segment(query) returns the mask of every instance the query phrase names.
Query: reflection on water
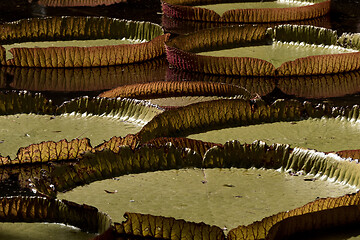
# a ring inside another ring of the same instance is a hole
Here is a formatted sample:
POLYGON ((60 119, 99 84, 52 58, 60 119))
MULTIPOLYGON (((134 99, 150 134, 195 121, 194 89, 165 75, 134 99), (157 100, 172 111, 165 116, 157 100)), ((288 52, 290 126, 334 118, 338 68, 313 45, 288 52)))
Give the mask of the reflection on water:
POLYGON ((140 63, 116 66, 85 68, 32 68, 10 67, 0 67, 0 88, 5 89, 24 89, 32 91, 45 91, 68 92, 76 92, 80 91, 85 92, 104 90, 111 89, 119 86, 131 84, 165 80, 165 74, 167 67, 166 59, 164 57, 140 63))
POLYGON ((269 77, 247 77, 224 75, 214 75, 199 73, 192 73, 180 70, 168 68, 166 75, 166 81, 198 81, 199 78, 201 81, 205 81, 223 83, 231 84, 242 87, 248 90, 252 94, 258 95, 260 96, 264 96, 270 93, 274 90, 275 86, 275 78, 269 77))
POLYGON ((275 77, 241 77, 221 75, 214 75, 198 73, 192 73, 175 69, 168 69, 166 75, 166 81, 197 81, 197 79, 202 79, 202 81, 218 82, 236 85, 247 89, 252 95, 265 96, 269 94, 272 94, 280 89, 281 93, 275 93, 282 96, 284 94, 307 99, 316 99, 342 97, 347 95, 359 93, 360 91, 360 71, 356 71, 337 74, 307 76, 275 77))
POLYGON ((351 94, 355 94, 360 92, 360 71, 355 71, 351 72, 338 74, 312 76, 292 77, 279 78, 276 86, 284 93, 288 95, 293 95, 297 97, 305 98, 310 99, 327 98, 340 97, 351 94))

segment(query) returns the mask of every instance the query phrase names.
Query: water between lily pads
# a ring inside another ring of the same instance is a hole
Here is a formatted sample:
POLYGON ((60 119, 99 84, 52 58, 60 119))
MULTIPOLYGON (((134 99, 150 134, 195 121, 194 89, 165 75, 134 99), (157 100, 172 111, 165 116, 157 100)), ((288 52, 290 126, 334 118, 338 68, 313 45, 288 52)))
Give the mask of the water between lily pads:
POLYGON ((199 55, 219 57, 250 57, 265 60, 273 64, 277 69, 282 64, 288 61, 292 61, 296 59, 311 56, 317 55, 336 54, 352 52, 357 52, 357 51, 340 47, 319 45, 303 44, 293 43, 273 42, 272 45, 263 45, 257 46, 239 47, 235 48, 218 50, 214 51, 209 51, 197 53, 199 55))
POLYGON ((144 42, 145 41, 134 39, 127 39, 123 38, 125 39, 104 39, 82 40, 76 40, 60 41, 56 41, 26 42, 17 43, 2 45, 2 47, 4 47, 6 51, 6 60, 12 59, 13 57, 11 53, 8 51, 12 48, 37 48, 60 47, 90 47, 105 46, 125 44, 135 44, 144 42))
POLYGON ((213 4, 205 5, 199 5, 194 7, 197 7, 204 8, 212 10, 219 14, 220 16, 225 12, 229 10, 238 9, 249 9, 270 8, 285 8, 298 7, 310 5, 314 4, 309 2, 296 1, 282 0, 278 0, 276 1, 262 1, 254 2, 256 1, 250 2, 251 1, 247 2, 246 1, 242 2, 228 3, 213 4))
POLYGON ((100 116, 65 115, 60 115, 56 116, 50 115, 20 114, 14 115, 6 115, 0 116, 0 153, 3 157, 9 155, 13 159, 14 159, 19 148, 28 146, 31 144, 39 143, 43 141, 58 141, 62 139, 66 139, 69 141, 75 138, 82 138, 86 137, 90 139, 93 147, 109 139, 114 136, 119 136, 123 137, 127 135, 136 133, 141 129, 142 125, 131 122, 122 121, 117 118, 100 116))
POLYGON ((319 119, 315 118, 299 121, 283 122, 265 123, 254 125, 226 128, 194 134, 187 136, 189 138, 205 141, 214 142, 223 144, 228 141, 233 140, 237 140, 243 143, 251 143, 256 140, 262 140, 269 144, 276 143, 288 144, 294 147, 302 147, 326 152, 331 151, 336 151, 354 149, 360 149, 359 135, 360 133, 360 122, 353 122, 336 118, 323 118, 319 119))
POLYGON ((189 169, 162 171, 126 175, 111 179, 94 182, 88 185, 76 188, 68 192, 58 194, 58 199, 66 199, 80 204, 85 203, 96 207, 101 211, 108 213, 115 222, 124 221, 123 212, 134 212, 172 217, 189 221, 202 222, 230 230, 241 224, 246 225, 276 213, 299 207, 319 197, 332 197, 341 196, 347 193, 355 192, 355 189, 346 185, 315 179, 311 176, 292 175, 281 171, 258 169, 244 169, 233 168, 229 169, 189 169))

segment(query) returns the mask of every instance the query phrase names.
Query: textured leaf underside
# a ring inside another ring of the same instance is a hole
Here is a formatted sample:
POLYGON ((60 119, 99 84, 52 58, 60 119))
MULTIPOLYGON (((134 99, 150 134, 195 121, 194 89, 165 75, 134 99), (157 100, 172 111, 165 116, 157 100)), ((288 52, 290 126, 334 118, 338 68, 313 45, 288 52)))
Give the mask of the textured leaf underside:
POLYGON ((244 95, 249 97, 249 95, 245 89, 237 86, 226 84, 205 82, 181 81, 178 82, 172 81, 170 82, 156 82, 150 83, 129 85, 116 88, 100 94, 99 97, 106 97, 110 98, 119 97, 145 99, 162 97, 185 96, 229 96, 244 95))

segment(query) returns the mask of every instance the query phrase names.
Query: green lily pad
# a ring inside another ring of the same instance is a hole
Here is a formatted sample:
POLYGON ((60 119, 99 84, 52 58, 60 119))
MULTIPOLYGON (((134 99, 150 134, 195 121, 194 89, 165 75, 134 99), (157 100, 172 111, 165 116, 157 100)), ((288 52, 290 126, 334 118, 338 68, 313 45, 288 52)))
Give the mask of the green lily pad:
POLYGON ((287 173, 271 170, 249 169, 197 169, 175 170, 147 173, 126 175, 107 180, 94 182, 89 185, 76 188, 68 192, 58 194, 57 198, 95 206, 101 211, 108 213, 115 222, 123 221, 123 211, 156 215, 169 216, 189 221, 200 222, 225 228, 231 229, 241 224, 248 224, 275 213, 292 209, 305 204, 319 197, 340 196, 354 191, 352 187, 320 180, 311 176, 292 176, 287 173))
POLYGON ((253 76, 296 76, 326 74, 330 74, 353 71, 360 69, 360 54, 359 49, 352 45, 345 46, 344 41, 338 38, 336 32, 327 29, 310 26, 290 25, 281 25, 273 28, 266 29, 262 27, 236 26, 208 29, 174 38, 166 42, 167 58, 172 67, 189 71, 211 74, 253 76))
POLYGON ((311 119, 285 122, 266 123, 255 125, 227 128, 209 131, 201 133, 188 135, 187 137, 204 141, 220 143, 224 143, 230 140, 237 140, 248 143, 258 140, 264 141, 270 144, 277 143, 288 144, 292 146, 314 149, 325 152, 330 151, 338 151, 346 149, 360 149, 360 142, 357 140, 360 133, 360 125, 359 123, 339 118, 331 118, 311 119))
POLYGON ((330 1, 323 0, 307 1, 304 0, 300 1, 251 1, 245 2, 237 1, 223 1, 185 0, 164 0, 162 3, 162 7, 163 13, 169 17, 197 21, 220 22, 244 22, 248 23, 261 22, 275 22, 300 20, 314 18, 325 15, 330 9, 330 1))
POLYGON ((0 126, 1 138, 0 151, 3 156, 9 155, 13 160, 16 156, 16 153, 19 148, 27 146, 33 143, 39 143, 43 141, 58 141, 62 139, 87 138, 91 139, 91 144, 94 146, 98 145, 109 139, 113 136, 125 136, 128 134, 135 134, 141 129, 142 125, 129 121, 121 121, 120 119, 116 118, 101 116, 64 115, 45 115, 23 114, 0 116, 0 126))
POLYGON ((6 52, 6 61, 13 59, 13 55, 10 51, 10 49, 15 48, 35 48, 64 47, 91 47, 112 46, 124 44, 138 44, 146 41, 141 40, 137 39, 131 40, 133 39, 96 39, 94 40, 80 40, 58 41, 44 41, 38 42, 34 41, 30 42, 26 42, 7 44, 2 45, 6 52))
POLYGON ((47 110, 47 102, 40 98, 33 99, 30 95, 23 95, 10 94, 6 95, 0 95, 3 99, 1 103, 3 107, 2 112, 2 116, 0 116, 2 137, 0 148, 2 155, 10 155, 12 159, 19 147, 25 147, 30 144, 45 141, 56 141, 66 138, 68 139, 89 137, 95 141, 92 143, 97 145, 109 139, 115 135, 126 135, 137 132, 145 124, 156 115, 163 111, 161 108, 143 101, 123 99, 114 99, 96 98, 90 99, 86 97, 69 101, 64 103, 59 107, 47 110), (22 114, 24 108, 29 113, 33 112, 38 114, 22 114), (46 112, 39 112, 39 109, 46 109, 46 112))
POLYGON ((255 2, 257 1, 251 2, 246 2, 220 3, 201 5, 197 5, 193 7, 197 7, 204 8, 214 11, 221 16, 222 15, 227 11, 235 9, 251 9, 272 8, 290 8, 315 5, 314 4, 313 2, 301 1, 290 1, 276 0, 274 1, 263 1, 255 2))
MULTIPOLYGON (((198 21, 194 21, 177 18, 170 17, 164 14, 163 14, 161 18, 161 24, 166 32, 168 32, 180 35, 188 34, 194 32, 205 29, 209 28, 213 28, 224 27, 234 25, 234 23, 230 22, 218 22, 198 21)), ((309 25, 331 29, 330 18, 329 14, 324 16, 297 21, 291 21, 291 24, 300 25, 309 25)), ((274 27, 283 24, 282 22, 272 22, 268 23, 257 23, 257 26, 274 27)), ((248 23, 251 24, 253 23, 248 23)))
MULTIPOLYGON (((231 191, 237 187, 228 177, 225 183, 219 182, 218 174, 212 174, 212 171, 222 172, 225 177, 232 175, 228 171, 236 171, 236 169, 213 169, 208 172, 209 168, 230 168, 230 167, 251 169, 250 171, 262 168, 271 169, 281 169, 289 173, 285 176, 298 178, 298 175, 307 174, 302 181, 309 183, 326 180, 331 183, 346 184, 350 186, 359 186, 360 182, 359 173, 359 166, 357 162, 345 160, 334 154, 326 154, 297 148, 293 149, 286 145, 280 145, 276 144, 269 146, 262 142, 258 142, 251 144, 241 144, 235 141, 227 143, 223 146, 214 146, 205 153, 203 159, 187 149, 177 149, 169 145, 164 147, 144 146, 133 151, 126 147, 122 147, 118 153, 105 151, 89 153, 85 158, 69 167, 57 166, 44 178, 51 181, 36 182, 38 189, 45 189, 40 184, 52 184, 54 190, 64 191, 72 189, 75 184, 80 185, 102 179, 122 175, 168 169, 174 169, 201 165, 203 170, 194 170, 201 173, 199 177, 195 175, 201 187, 212 181, 231 191)), ((282 220, 290 217, 325 209, 337 208, 344 204, 356 204, 357 195, 353 194, 335 198, 320 199, 296 209, 284 212, 265 218, 260 222, 255 222, 247 226, 239 226, 229 232, 229 238, 235 239, 242 234, 250 237, 254 234, 261 236, 266 236, 273 225, 282 220), (320 202, 330 201, 326 204, 316 204, 320 202), (347 198, 356 198, 349 203, 347 198), (265 221, 266 225, 260 225, 265 221)), ((139 236, 153 236, 154 233, 149 232, 147 226, 154 220, 158 218, 151 215, 131 214, 126 213, 127 221, 120 224, 115 223, 116 232, 120 234, 127 234, 139 236), (146 230, 140 232, 140 228, 146 230)), ((151 176, 144 178, 145 183, 150 182, 151 188, 149 193, 154 200, 158 197, 156 192, 162 188, 150 181, 157 181, 158 179, 151 176)), ((118 185, 111 185, 107 183, 99 188, 107 187, 100 190, 104 194, 114 196, 123 192, 116 189, 118 185)), ((126 182, 126 186, 136 178, 143 175, 136 175, 124 176, 125 178, 109 180, 122 184, 126 182)), ((177 175, 169 178, 176 178, 183 173, 188 176, 188 170, 175 171, 177 175)), ((159 217, 158 221, 184 221, 159 217)), ((217 184, 214 189, 209 184, 209 190, 214 193, 219 186, 217 184)), ((256 170, 279 174, 279 171, 263 170, 256 170)), ((169 184, 172 180, 164 181, 160 184, 169 184)), ((124 194, 118 197, 133 197, 124 194)), ((137 202, 127 199, 129 204, 137 202)), ((167 172, 155 172, 153 174, 162 174, 167 172)), ((257 172, 252 176, 259 177, 259 173, 257 172)), ((131 190, 140 188, 134 186, 131 190)), ((226 195, 222 192, 222 198, 226 195)))
POLYGON ((139 22, 115 19, 103 17, 49 17, 47 18, 40 18, 26 19, 15 22, 7 23, 1 25, 4 33, 0 39, 1 49, 0 60, 1 65, 19 66, 26 67, 78 67, 107 66, 140 62, 160 56, 164 53, 164 42, 169 36, 165 34, 161 27, 158 25, 147 22, 139 22))
POLYGON ((198 103, 164 112, 156 117, 141 129, 138 135, 145 142, 153 138, 161 136, 173 137, 177 136, 188 137, 209 142, 223 143, 229 140, 235 139, 244 142, 252 142, 257 139, 261 139, 270 143, 279 142, 299 147, 312 148, 321 151, 335 151, 360 148, 358 141, 359 127, 357 122, 358 116, 358 106, 350 108, 334 107, 328 104, 317 105, 313 105, 307 102, 302 103, 293 100, 289 101, 279 100, 272 104, 268 104, 260 100, 251 101, 236 99, 225 99, 198 103))
POLYGON ((196 53, 203 56, 224 57, 239 57, 237 56, 245 57, 262 59, 273 64, 275 68, 279 68, 283 63, 296 60, 296 59, 319 55, 338 54, 345 53, 358 52, 358 51, 350 49, 340 47, 315 45, 308 44, 294 43, 293 42, 287 43, 278 42, 274 42, 270 45, 251 46, 212 51, 202 52, 196 53))

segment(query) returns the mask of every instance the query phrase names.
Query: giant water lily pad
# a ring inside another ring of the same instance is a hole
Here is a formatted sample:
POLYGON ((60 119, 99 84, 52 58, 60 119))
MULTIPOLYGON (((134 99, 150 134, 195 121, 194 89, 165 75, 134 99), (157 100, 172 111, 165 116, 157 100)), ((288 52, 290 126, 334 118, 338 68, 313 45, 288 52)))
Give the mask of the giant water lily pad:
MULTIPOLYGON (((230 22, 217 22, 199 21, 195 21, 176 18, 170 17, 164 14, 163 14, 161 18, 161 24, 167 33, 168 32, 177 34, 181 34, 181 35, 190 33, 204 29, 210 28, 223 27, 234 25, 234 23, 230 22)), ((293 24, 300 25, 309 25, 327 28, 331 29, 330 17, 327 13, 327 15, 320 17, 298 21, 292 21, 287 23, 293 24)), ((285 23, 281 22, 270 22, 268 23, 256 23, 257 26, 274 27, 285 23)), ((252 23, 244 23, 247 24, 254 24, 252 23)))
POLYGON ((167 82, 156 82, 123 86, 102 93, 98 96, 111 98, 118 97, 129 97, 139 99, 145 99, 156 105, 167 107, 175 107, 187 105, 197 102, 207 101, 227 97, 248 98, 252 95, 245 89, 236 85, 221 83, 216 83, 193 81, 171 81, 167 82))
POLYGON ((270 143, 277 143, 290 144, 291 146, 295 146, 312 149, 316 149, 320 151, 337 151, 347 149, 356 149, 360 148, 359 142, 357 140, 360 133, 360 126, 359 124, 348 119, 343 119, 339 118, 333 118, 311 119, 296 121, 269 123, 247 126, 226 128, 209 131, 202 133, 188 135, 189 138, 212 142, 222 143, 234 139, 238 139, 244 142, 252 142, 255 140, 261 140, 270 143))
POLYGON ((169 17, 189 20, 219 22, 276 22, 300 20, 314 18, 325 15, 330 10, 330 1, 323 0, 309 1, 237 1, 223 1, 185 0, 163 0, 162 5, 163 13, 169 17))
MULTIPOLYGON (((122 147, 118 153, 104 151, 88 154, 83 160, 69 166, 61 165, 55 166, 49 173, 45 173, 44 181, 37 182, 37 188, 43 190, 44 185, 50 184, 52 190, 69 190, 76 184, 88 183, 100 178, 109 177, 115 174, 121 175, 146 171, 165 169, 181 168, 193 166, 202 166, 202 168, 230 167, 243 168, 239 174, 256 172, 247 177, 255 177, 257 182, 259 177, 259 170, 261 176, 271 173, 278 175, 282 173, 266 170, 247 169, 252 167, 259 168, 276 169, 280 168, 285 171, 290 171, 290 175, 284 174, 291 178, 298 178, 295 173, 312 174, 306 176, 302 182, 311 184, 320 182, 327 179, 352 186, 359 186, 359 166, 357 162, 345 160, 333 154, 327 154, 295 148, 291 149, 288 145, 275 145, 269 146, 261 142, 242 145, 235 141, 227 143, 223 146, 216 146, 208 150, 202 159, 196 154, 188 150, 175 149, 170 145, 163 147, 157 147, 145 146, 134 151, 130 150, 126 147, 122 147), (48 179, 46 174, 50 174, 48 179)), ((215 234, 214 239, 224 239, 220 235, 219 228, 201 224, 197 224, 171 218, 158 217, 151 215, 125 213, 126 222, 115 223, 113 228, 104 233, 113 240, 117 234, 128 236, 146 237, 162 234, 164 239, 172 239, 167 233, 186 235, 192 239, 193 234, 215 234), (153 223, 158 230, 158 224, 162 224, 161 231, 156 233, 152 231, 153 223), (183 231, 178 229, 182 226, 185 227, 183 231), (185 229, 195 229, 189 232, 185 229), (169 231, 166 226, 170 226, 169 231)), ((272 227, 277 223, 292 217, 308 213, 312 216, 316 216, 317 211, 332 209, 342 213, 342 206, 355 206, 357 200, 356 195, 347 195, 342 197, 317 200, 297 209, 279 213, 273 216, 265 218, 260 222, 256 222, 247 226, 242 225, 230 231, 228 236, 232 239, 251 239, 255 235, 261 236, 272 235, 277 228, 273 231, 272 227), (324 204, 317 204, 317 202, 324 202, 324 204)), ((225 192, 237 189, 235 184, 230 176, 237 173, 237 169, 215 169, 197 170, 200 175, 198 184, 202 186, 209 183, 207 190, 212 190, 212 197, 222 182, 218 182, 218 173, 223 174, 226 183, 220 186, 220 196, 226 196, 225 192), (210 182, 216 183, 213 189, 210 182)), ((107 188, 112 186, 107 184, 104 194, 114 196, 120 192, 107 188)), ((183 173, 190 176, 192 170, 179 170, 174 178, 182 177, 183 173)), ((131 175, 126 177, 133 179, 143 175, 131 175)), ((14 216, 16 221, 24 221, 21 217, 14 216)), ((354 218, 350 217, 347 221, 351 222, 354 218)), ((149 181, 145 176, 144 184, 149 181)), ((117 182, 125 179, 113 179, 117 182)), ((162 182, 170 184, 170 180, 162 182)), ((137 201, 129 201, 130 204, 137 201)), ((340 223, 334 223, 336 227, 340 223)))
POLYGON ((307 102, 300 102, 292 100, 288 101, 280 100, 276 101, 272 104, 268 104, 261 100, 251 101, 236 99, 222 100, 218 100, 194 104, 165 112, 157 116, 145 126, 138 134, 145 142, 155 137, 162 136, 186 136, 205 141, 223 143, 226 141, 236 139, 245 142, 251 142, 256 139, 260 139, 271 142, 289 143, 293 146, 299 146, 316 149, 322 151, 336 151, 348 149, 357 149, 360 147, 357 139, 358 133, 358 106, 352 108, 336 107, 327 104, 319 105, 311 104, 307 102))
POLYGON ((169 40, 166 44, 168 61, 174 67, 190 71, 214 74, 252 76, 277 76, 326 74, 344 72, 356 70, 360 68, 360 51, 353 45, 348 45, 338 39, 336 32, 327 29, 308 26, 282 25, 266 30, 266 28, 246 26, 237 26, 209 29, 182 36, 169 40))
POLYGON ((330 197, 340 196, 355 191, 352 187, 315 179, 311 176, 292 176, 286 173, 269 170, 232 168, 228 169, 217 169, 195 169, 160 171, 150 173, 132 174, 95 182, 85 186, 76 188, 66 193, 59 193, 56 197, 80 203, 85 203, 96 207, 101 211, 108 213, 115 222, 123 221, 123 211, 166 216, 196 222, 203 222, 223 228, 231 229, 240 225, 249 224, 264 217, 301 206, 319 197, 330 197))
POLYGON ((31 99, 31 97, 24 95, 18 95, 14 94, 4 95, 4 100, 2 103, 5 108, 0 120, 2 123, 1 133, 2 132, 1 154, 4 156, 10 155, 13 159, 17 150, 21 147, 25 147, 33 143, 38 143, 42 141, 58 141, 65 138, 69 140, 76 138, 82 138, 87 137, 94 140, 93 144, 97 145, 109 139, 115 135, 120 136, 125 136, 129 134, 138 132, 142 125, 143 125, 163 110, 146 102, 125 99, 81 98, 66 102, 52 111, 44 112, 39 112, 35 105, 45 105, 36 99, 32 102, 24 103, 30 110, 33 109, 34 114, 22 114, 21 108, 15 111, 6 111, 6 109, 12 109, 18 106, 12 101, 19 102, 25 97, 31 99))
MULTIPOLYGON (((183 183, 197 185, 197 188, 190 188, 195 191, 204 188, 205 193, 197 193, 192 200, 189 188, 184 187, 185 194, 173 199, 169 198, 175 215, 187 206, 191 205, 197 207, 199 195, 206 194, 201 203, 202 208, 210 208, 212 212, 220 214, 222 206, 211 207, 212 202, 207 199, 214 197, 215 205, 218 200, 223 204, 230 192, 229 202, 246 200, 246 204, 250 204, 245 190, 241 187, 241 197, 233 192, 240 186, 239 175, 247 174, 248 180, 255 179, 259 181, 268 174, 273 178, 278 178, 286 185, 291 183, 290 179, 284 181, 282 177, 296 179, 305 184, 319 183, 327 179, 329 184, 334 181, 341 183, 338 187, 347 184, 354 186, 359 186, 358 163, 345 160, 333 154, 328 154, 296 148, 292 149, 287 145, 276 145, 269 146, 260 142, 242 145, 235 141, 226 143, 223 147, 217 146, 212 148, 207 151, 202 160, 195 157, 189 152, 183 157, 179 157, 182 151, 170 147, 158 148, 145 147, 130 153, 126 148, 122 148, 119 153, 101 152, 88 155, 85 159, 71 167, 61 167, 50 174, 56 190, 64 190, 72 188, 74 182, 78 184, 88 183, 93 181, 101 176, 109 178, 115 174, 125 174, 163 169, 196 166, 201 162, 203 168, 224 168, 235 167, 239 169, 224 169, 186 170, 129 175, 109 180, 105 183, 99 182, 75 190, 74 195, 82 196, 80 202, 85 197, 86 188, 94 187, 98 193, 96 198, 89 196, 87 201, 95 202, 99 195, 104 195, 104 199, 115 199, 115 203, 124 202, 124 208, 136 207, 150 199, 140 199, 134 190, 139 190, 140 185, 150 192, 145 196, 150 196, 152 201, 149 206, 156 205, 154 198, 163 200, 167 196, 159 193, 163 184, 170 185, 170 189, 182 189, 183 183), (273 169, 280 169, 291 172, 290 174, 266 170, 247 169, 251 167, 273 169), (156 175, 161 178, 169 173, 168 180, 162 181, 151 175, 156 175), (308 174, 304 178, 293 173, 308 174), (189 204, 184 204, 182 197, 189 200, 189 204), (170 158, 178 162, 169 163, 170 158), (125 188, 120 188, 120 184, 124 184, 125 188), (152 182, 160 180, 160 184, 152 182), (125 194, 128 190, 131 194, 125 194), (171 187, 174 181, 175 186, 171 187), (136 186, 128 185, 132 183, 136 186)), ((230 235, 233 239, 253 239, 249 234, 264 234, 277 222, 285 218, 307 212, 315 211, 315 201, 311 210, 305 206, 298 209, 279 213, 265 220, 270 224, 263 228, 256 222, 247 227, 241 226, 230 231, 230 235), (246 237, 241 238, 243 231, 246 237)), ((153 216, 149 215, 136 215, 126 214, 127 221, 120 225, 136 224, 132 221, 139 221, 146 225, 153 216)), ((155 233, 143 231, 133 225, 126 233, 131 235, 148 236, 155 233)), ((110 206, 109 213, 121 218, 114 206, 110 206)), ((196 213, 204 220, 209 209, 196 213)), ((294 187, 286 188, 290 191, 297 189, 300 183, 296 183, 294 187)), ((318 205, 323 209, 332 208, 332 205, 318 205)), ((163 206, 156 206, 154 212, 160 212, 163 206)), ((121 226, 116 230, 123 234, 124 230, 121 226)), ((256 211, 256 207, 250 208, 246 210, 252 210, 250 214, 256 211)), ((229 210, 236 208, 234 204, 228 206, 229 210)), ((298 198, 299 193, 295 193, 294 199, 298 198)), ((236 219, 242 213, 237 211, 236 219)), ((210 219, 217 219, 212 213, 210 219)), ((350 188, 348 192, 352 192, 355 190, 350 188)), ((224 224, 226 220, 222 221, 221 228, 224 224)), ((277 195, 278 191, 275 191, 273 195, 277 195)), ((151 211, 150 207, 144 210, 151 211)), ((283 186, 279 183, 276 187, 283 186)), ((254 189, 261 191, 259 187, 254 189)), ((267 202, 266 206, 272 205, 267 202)), ((337 202, 330 200, 330 203, 337 202)), ((62 194, 58 196, 67 196, 62 194)), ((343 197, 339 197, 340 201, 343 197)), ((103 204, 105 200, 98 207, 103 204)))
POLYGON ((0 117, 1 133, 2 142, 0 146, 0 151, 3 156, 9 155, 12 158, 14 158, 18 149, 29 145, 33 143, 39 143, 43 141, 58 141, 62 139, 87 138, 91 139, 91 144, 94 146, 98 145, 109 139, 113 136, 125 136, 129 134, 136 134, 143 126, 131 121, 121 121, 121 119, 117 117, 95 116, 85 116, 73 114, 49 115, 21 114, 15 114, 17 115, 3 116, 0 117))
POLYGON ((1 49, 1 56, 0 61, 2 65, 24 66, 29 67, 77 67, 106 66, 140 62, 154 58, 163 54, 164 50, 163 44, 168 35, 165 34, 160 26, 147 22, 138 22, 100 17, 50 17, 48 18, 38 18, 21 20, 16 22, 7 23, 2 25, 4 32, 0 39, 1 49))

